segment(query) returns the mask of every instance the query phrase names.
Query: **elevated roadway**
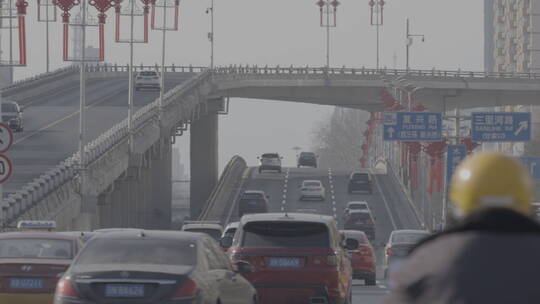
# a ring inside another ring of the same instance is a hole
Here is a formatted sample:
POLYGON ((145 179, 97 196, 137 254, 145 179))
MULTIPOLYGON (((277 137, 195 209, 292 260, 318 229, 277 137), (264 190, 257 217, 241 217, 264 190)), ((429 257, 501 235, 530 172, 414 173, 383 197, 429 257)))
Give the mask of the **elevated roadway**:
MULTIPOLYGON (((24 132, 16 133, 14 144, 7 154, 12 159, 14 166, 13 175, 4 186, 4 191, 8 193, 13 192, 51 168, 57 165, 78 150, 79 114, 79 83, 72 83, 66 87, 44 92, 41 95, 20 100, 12 99, 20 103, 24 110, 24 132)), ((88 81, 86 102, 87 106, 87 125, 86 142, 91 141, 127 116, 128 90, 128 77, 93 78, 88 81)), ((159 91, 153 90, 134 91, 134 109, 136 110, 159 97, 159 91)), ((194 76, 194 73, 167 73, 166 78, 166 91, 194 76)))
MULTIPOLYGON (((382 299, 389 291, 383 278, 382 263, 383 248, 391 232, 396 229, 420 229, 420 224, 416 218, 412 209, 394 178, 390 175, 382 174, 374 174, 374 195, 348 194, 347 185, 350 171, 342 170, 302 168, 284 168, 283 173, 264 172, 260 174, 254 167, 246 169, 245 179, 239 193, 246 190, 263 190, 270 196, 269 203, 269 212, 296 212, 320 214, 334 216, 338 223, 339 228, 343 229, 343 213, 346 203, 350 201, 367 201, 376 219, 376 239, 374 243, 377 253, 377 274, 378 280, 376 286, 364 286, 363 280, 354 280, 353 297, 353 303, 380 303, 382 299), (327 191, 326 201, 299 201, 301 182, 306 179, 316 179, 321 180, 327 191)), ((238 221, 238 212, 235 207, 228 221, 238 221)))

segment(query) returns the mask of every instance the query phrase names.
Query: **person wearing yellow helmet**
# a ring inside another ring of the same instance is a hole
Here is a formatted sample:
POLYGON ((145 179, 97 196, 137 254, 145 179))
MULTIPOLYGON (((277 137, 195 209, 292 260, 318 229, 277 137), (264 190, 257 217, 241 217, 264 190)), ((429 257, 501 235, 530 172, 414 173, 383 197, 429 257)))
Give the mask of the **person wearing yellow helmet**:
POLYGON ((540 267, 540 225, 532 217, 533 184, 529 174, 520 162, 511 157, 495 153, 477 153, 470 156, 459 165, 452 178, 449 195, 452 203, 450 213, 455 223, 451 227, 420 242, 410 253, 402 268, 397 273, 395 287, 387 298, 387 303, 458 303, 462 304, 475 303, 531 303, 540 302, 540 290, 536 283, 540 267))

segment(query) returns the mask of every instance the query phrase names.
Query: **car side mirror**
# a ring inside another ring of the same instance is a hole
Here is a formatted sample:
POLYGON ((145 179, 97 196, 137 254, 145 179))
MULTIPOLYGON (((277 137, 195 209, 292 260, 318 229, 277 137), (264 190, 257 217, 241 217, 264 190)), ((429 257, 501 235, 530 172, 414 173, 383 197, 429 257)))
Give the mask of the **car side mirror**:
POLYGON ((233 242, 233 237, 231 236, 225 236, 220 239, 220 246, 225 249, 227 249, 231 247, 233 242))
POLYGON ((253 266, 249 263, 245 261, 238 261, 234 263, 235 268, 235 272, 242 274, 251 273, 255 270, 254 269, 253 266))
POLYGON ((359 245, 359 242, 356 240, 351 238, 347 238, 345 241, 345 249, 350 250, 354 250, 358 249, 359 245))
POLYGON ((265 196, 267 197, 265 198, 270 199, 270 196, 268 195, 265 196))

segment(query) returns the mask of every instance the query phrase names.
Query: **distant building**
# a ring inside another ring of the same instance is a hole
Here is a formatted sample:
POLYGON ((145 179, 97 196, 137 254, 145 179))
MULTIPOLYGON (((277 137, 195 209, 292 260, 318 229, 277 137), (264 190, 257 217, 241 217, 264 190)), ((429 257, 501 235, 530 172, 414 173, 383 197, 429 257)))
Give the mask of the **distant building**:
MULTIPOLYGON (((505 72, 540 73, 540 0, 485 0, 485 67, 486 71, 505 72)), ((535 122, 540 122, 540 111, 538 107, 519 106, 515 107, 504 107, 500 110, 509 111, 533 111, 533 136, 536 134, 535 138, 524 146, 520 144, 500 144, 499 149, 506 153, 535 155, 540 156, 540 124, 535 122)))

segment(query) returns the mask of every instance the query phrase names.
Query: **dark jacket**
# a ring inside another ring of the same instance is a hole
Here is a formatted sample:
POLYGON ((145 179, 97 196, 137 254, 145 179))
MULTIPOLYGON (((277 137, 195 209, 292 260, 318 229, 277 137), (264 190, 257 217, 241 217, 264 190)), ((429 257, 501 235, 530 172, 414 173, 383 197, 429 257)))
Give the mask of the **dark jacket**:
POLYGON ((461 224, 449 230, 426 239, 415 247, 397 274, 396 285, 385 303, 444 303, 473 304, 484 303, 488 304, 507 303, 540 303, 540 225, 530 218, 506 209, 488 209, 468 216, 461 224))

